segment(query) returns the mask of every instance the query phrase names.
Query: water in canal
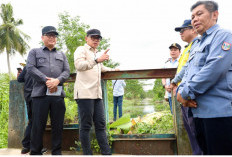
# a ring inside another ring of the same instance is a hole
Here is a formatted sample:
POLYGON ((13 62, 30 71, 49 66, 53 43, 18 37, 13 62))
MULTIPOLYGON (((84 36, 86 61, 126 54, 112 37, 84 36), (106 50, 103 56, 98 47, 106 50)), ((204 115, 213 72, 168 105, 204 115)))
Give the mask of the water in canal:
POLYGON ((143 115, 155 112, 154 104, 152 103, 151 99, 147 98, 146 98, 142 100, 140 104, 142 105, 137 106, 135 107, 139 110, 140 110, 144 111, 142 113, 143 115))

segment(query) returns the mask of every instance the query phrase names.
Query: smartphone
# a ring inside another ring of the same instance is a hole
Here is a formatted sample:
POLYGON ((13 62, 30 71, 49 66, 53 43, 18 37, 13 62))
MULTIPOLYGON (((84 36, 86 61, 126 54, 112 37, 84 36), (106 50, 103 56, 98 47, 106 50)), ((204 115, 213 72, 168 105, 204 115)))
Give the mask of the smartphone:
POLYGON ((17 68, 18 72, 21 72, 23 70, 21 68, 17 68))

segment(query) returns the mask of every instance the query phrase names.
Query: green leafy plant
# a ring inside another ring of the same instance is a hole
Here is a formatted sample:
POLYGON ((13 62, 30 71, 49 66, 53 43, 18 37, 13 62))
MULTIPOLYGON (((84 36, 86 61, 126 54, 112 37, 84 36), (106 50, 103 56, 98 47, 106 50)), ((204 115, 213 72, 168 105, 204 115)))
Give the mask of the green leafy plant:
POLYGON ((77 108, 77 103, 74 101, 69 100, 71 99, 65 98, 65 107, 66 105, 65 119, 64 123, 67 124, 71 123, 78 122, 78 115, 77 117, 78 113, 77 108))
POLYGON ((110 128, 117 128, 119 126, 127 123, 130 122, 130 114, 126 114, 121 117, 116 121, 112 123, 109 127, 110 128))
POLYGON ((0 122, 1 120, 0 127, 0 148, 6 148, 7 146, 8 140, 7 142, 8 136, 8 125, 9 107, 9 76, 6 74, 0 74, 0 85, 1 83, 0 90, 0 122))

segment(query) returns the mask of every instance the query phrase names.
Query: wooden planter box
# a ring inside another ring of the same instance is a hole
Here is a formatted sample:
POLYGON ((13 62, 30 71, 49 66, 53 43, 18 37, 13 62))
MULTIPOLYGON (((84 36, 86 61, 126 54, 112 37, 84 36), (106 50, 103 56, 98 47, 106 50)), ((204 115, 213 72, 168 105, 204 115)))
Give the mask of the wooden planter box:
POLYGON ((177 153, 176 138, 174 134, 157 134, 153 135, 112 135, 115 140, 114 142, 113 140, 112 151, 113 153, 120 154, 140 155, 177 155, 177 153))

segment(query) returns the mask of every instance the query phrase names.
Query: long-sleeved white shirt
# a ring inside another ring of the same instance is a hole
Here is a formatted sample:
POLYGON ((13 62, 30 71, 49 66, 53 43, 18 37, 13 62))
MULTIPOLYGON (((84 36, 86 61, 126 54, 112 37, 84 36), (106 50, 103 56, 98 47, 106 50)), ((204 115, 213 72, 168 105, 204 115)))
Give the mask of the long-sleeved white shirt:
POLYGON ((92 48, 87 44, 84 45, 77 48, 74 54, 74 62, 76 70, 76 80, 74 86, 74 99, 98 99, 98 98, 102 99, 101 78, 101 72, 111 71, 115 70, 107 67, 106 67, 101 63, 96 63, 95 61, 96 53, 97 51, 92 48))

